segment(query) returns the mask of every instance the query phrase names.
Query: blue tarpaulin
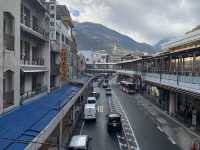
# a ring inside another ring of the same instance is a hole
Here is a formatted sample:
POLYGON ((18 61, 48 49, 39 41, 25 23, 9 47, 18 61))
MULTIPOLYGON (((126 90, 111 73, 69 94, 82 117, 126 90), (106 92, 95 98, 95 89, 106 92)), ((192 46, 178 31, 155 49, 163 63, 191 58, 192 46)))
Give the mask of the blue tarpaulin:
POLYGON ((32 141, 49 123, 56 115, 59 111, 59 109, 69 101, 70 101, 71 97, 77 93, 80 90, 81 86, 72 84, 68 84, 63 87, 54 91, 53 91, 49 94, 42 97, 18 107, 11 111, 0 116, 0 150, 6 149, 13 150, 21 150, 25 148, 29 143, 25 142, 28 141, 32 141))

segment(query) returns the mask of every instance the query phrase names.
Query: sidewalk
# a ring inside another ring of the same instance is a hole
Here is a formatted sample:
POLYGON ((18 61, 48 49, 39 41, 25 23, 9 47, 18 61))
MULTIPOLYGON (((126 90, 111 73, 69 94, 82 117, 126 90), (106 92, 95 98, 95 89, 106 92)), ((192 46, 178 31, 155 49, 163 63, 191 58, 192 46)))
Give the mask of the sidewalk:
POLYGON ((162 110, 156 105, 154 104, 149 100, 140 95, 134 95, 135 99, 137 100, 137 104, 143 109, 144 109, 145 114, 149 116, 155 123, 157 127, 159 130, 167 135, 169 139, 173 144, 177 144, 181 149, 186 150, 190 150, 193 141, 199 141, 200 144, 200 136, 192 130, 183 124, 173 117, 172 117, 166 112, 162 110))

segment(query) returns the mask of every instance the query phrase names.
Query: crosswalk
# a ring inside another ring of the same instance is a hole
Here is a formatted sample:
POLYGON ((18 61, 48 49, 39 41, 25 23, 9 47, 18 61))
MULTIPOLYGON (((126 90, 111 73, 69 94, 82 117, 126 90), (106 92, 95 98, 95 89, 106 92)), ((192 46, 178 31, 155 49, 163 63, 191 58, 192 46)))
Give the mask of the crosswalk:
POLYGON ((104 107, 102 105, 98 105, 97 108, 97 112, 102 113, 104 112, 104 107))

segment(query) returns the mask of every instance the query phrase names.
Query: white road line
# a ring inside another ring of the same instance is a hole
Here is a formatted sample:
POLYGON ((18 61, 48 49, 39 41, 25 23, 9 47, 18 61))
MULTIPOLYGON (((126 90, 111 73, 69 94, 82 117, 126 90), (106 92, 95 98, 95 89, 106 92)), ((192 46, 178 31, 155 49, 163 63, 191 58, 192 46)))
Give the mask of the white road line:
POLYGON ((176 143, 172 138, 168 137, 168 138, 171 142, 172 144, 176 144, 176 143))
POLYGON ((113 94, 116 99, 117 100, 119 105, 120 105, 122 111, 126 118, 131 130, 133 136, 135 140, 136 146, 137 144, 137 150, 140 150, 137 140, 134 133, 131 125, 129 120, 128 119, 128 118, 119 100, 114 91, 113 90, 113 94))
POLYGON ((80 136, 81 135, 85 124, 85 121, 83 121, 80 132, 80 136))

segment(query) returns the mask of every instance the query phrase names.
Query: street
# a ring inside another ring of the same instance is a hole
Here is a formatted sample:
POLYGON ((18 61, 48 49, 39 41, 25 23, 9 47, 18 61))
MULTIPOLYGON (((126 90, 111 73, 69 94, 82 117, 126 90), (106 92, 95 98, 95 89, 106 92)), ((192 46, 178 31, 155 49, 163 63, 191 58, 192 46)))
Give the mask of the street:
POLYGON ((105 96, 105 89, 101 88, 99 89, 100 95, 99 99, 97 101, 97 117, 96 122, 91 120, 92 121, 87 121, 81 120, 80 122, 79 131, 77 128, 76 134, 86 134, 92 137, 92 141, 90 143, 90 149, 97 150, 124 150, 128 149, 143 150, 178 150, 180 149, 173 140, 164 133, 160 131, 155 122, 148 116, 146 111, 145 111, 138 105, 136 100, 137 96, 133 95, 129 95, 123 92, 119 89, 119 85, 113 81, 110 83, 112 90, 112 96, 105 96), (106 115, 111 111, 116 111, 122 114, 123 133, 108 134, 106 127, 106 115))

